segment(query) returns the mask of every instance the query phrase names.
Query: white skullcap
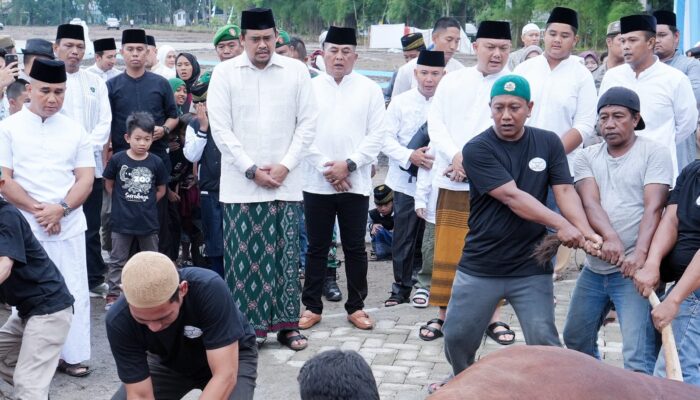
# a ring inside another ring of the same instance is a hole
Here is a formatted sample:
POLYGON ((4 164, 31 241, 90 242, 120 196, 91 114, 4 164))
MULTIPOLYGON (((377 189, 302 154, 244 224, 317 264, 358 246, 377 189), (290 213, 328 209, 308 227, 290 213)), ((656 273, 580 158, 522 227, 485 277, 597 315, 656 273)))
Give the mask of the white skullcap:
POLYGON ((135 254, 125 265, 122 271, 122 289, 128 303, 136 308, 152 308, 166 303, 173 295, 177 289, 180 282, 179 274, 175 265, 167 256, 156 252, 146 251, 135 254))
POLYGON ((527 23, 522 29, 521 35, 523 35, 531 31, 540 31, 540 29, 536 24, 532 23, 527 23))

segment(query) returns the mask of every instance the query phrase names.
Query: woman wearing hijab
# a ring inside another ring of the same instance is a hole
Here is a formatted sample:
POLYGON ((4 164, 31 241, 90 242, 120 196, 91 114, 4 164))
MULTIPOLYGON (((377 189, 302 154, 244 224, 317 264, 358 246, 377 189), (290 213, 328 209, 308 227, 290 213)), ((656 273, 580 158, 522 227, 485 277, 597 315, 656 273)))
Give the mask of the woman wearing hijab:
POLYGON ((522 49, 522 50, 518 55, 520 59, 516 60, 517 64, 516 65, 521 63, 533 57, 535 57, 542 54, 543 52, 542 48, 536 45, 531 45, 522 49))
POLYGON ((184 106, 186 102, 189 95, 185 82, 181 79, 177 78, 170 78, 169 82, 173 91, 175 102, 176 104, 178 117, 180 117, 184 114, 186 109, 184 106))
POLYGON ((584 64, 587 69, 592 73, 598 68, 600 64, 597 54, 593 51, 584 51, 578 55, 584 60, 584 64))
POLYGON ((189 53, 181 53, 177 55, 175 65, 177 77, 185 82, 188 94, 187 99, 183 107, 184 112, 189 112, 192 99, 190 92, 192 86, 196 83, 201 71, 200 66, 195 56, 189 53))
POLYGON ((156 64, 151 67, 150 71, 161 76, 168 79, 174 78, 176 76, 174 67, 175 51, 171 46, 163 45, 158 48, 156 55, 156 64), (167 61, 171 60, 169 64, 167 61))

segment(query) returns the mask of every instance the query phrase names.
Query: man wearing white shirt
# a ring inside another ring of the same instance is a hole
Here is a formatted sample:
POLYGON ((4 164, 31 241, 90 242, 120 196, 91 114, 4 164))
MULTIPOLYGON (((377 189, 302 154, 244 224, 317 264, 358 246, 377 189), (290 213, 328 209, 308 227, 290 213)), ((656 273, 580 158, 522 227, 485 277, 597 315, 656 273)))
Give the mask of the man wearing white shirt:
POLYGON ((116 63, 117 49, 115 40, 112 38, 97 39, 93 42, 95 53, 95 64, 85 70, 96 74, 105 81, 106 81, 123 72, 113 67, 116 63))
POLYGON ((71 294, 75 299, 72 324, 62 352, 59 371, 75 376, 86 376, 91 371, 80 362, 90 359, 90 307, 86 266, 85 232, 87 225, 81 206, 89 196, 94 179, 94 161, 93 145, 87 133, 80 124, 59 112, 63 105, 66 83, 65 64, 61 61, 36 59, 30 72, 29 105, 0 123, 0 164, 6 183, 2 193, 6 200, 18 208, 29 223, 34 234, 48 255, 60 270, 71 294))
MULTIPOLYGON (((445 318, 445 312, 451 293, 452 284, 468 230, 469 206, 469 186, 462 164, 462 150, 465 144, 492 124, 489 104, 492 85, 500 77, 508 73, 505 68, 511 47, 510 23, 498 21, 482 21, 479 25, 473 46, 477 57, 477 65, 444 76, 438 87, 428 114, 430 146, 436 153, 433 166, 436 170, 432 184, 438 191, 433 270, 429 304, 439 306, 439 317, 437 322, 430 321, 426 326, 431 327, 435 332, 424 327, 421 331, 421 339, 428 340, 442 336, 441 328, 445 318)), ((488 331, 504 345, 514 342, 514 333, 498 321, 499 314, 497 310, 488 331)))
POLYGON ((278 341, 294 350, 301 350, 307 346, 306 338, 298 333, 299 317, 299 285, 298 268, 299 246, 299 217, 303 175, 298 166, 306 149, 312 144, 315 133, 316 108, 308 70, 300 61, 274 54, 277 32, 271 10, 256 8, 242 12, 241 25, 245 53, 215 66, 207 95, 208 116, 214 140, 222 155, 220 190, 220 200, 224 206, 224 265, 226 280, 239 309, 245 314, 261 340, 271 331, 278 331, 278 341))
MULTIPOLYGON (((453 57, 459 48, 461 37, 461 25, 455 18, 449 17, 441 17, 435 23, 432 34, 432 39, 434 46, 432 50, 444 52, 446 65, 445 72, 448 73, 464 68, 462 64, 453 57)), ((413 59, 399 68, 395 79, 391 96, 393 98, 399 94, 417 86, 417 82, 414 73, 417 59, 413 59)))
POLYGON ((610 87, 621 86, 633 90, 639 95, 641 103, 641 114, 646 124, 646 129, 637 132, 638 136, 650 138, 667 147, 671 152, 675 178, 683 166, 678 163, 676 146, 696 131, 698 116, 697 103, 688 77, 678 70, 661 62, 654 53, 656 29, 656 18, 648 15, 631 15, 620 19, 625 64, 609 70, 601 82, 600 93, 605 93, 610 87))
POLYGON ((95 178, 90 195, 83 205, 88 227, 85 234, 88 283, 90 290, 98 295, 106 294, 106 285, 104 285, 104 275, 106 268, 101 252, 100 232, 103 184, 102 176, 103 166, 103 149, 109 138, 112 115, 106 86, 103 80, 91 73, 80 70, 80 65, 85 53, 85 45, 83 27, 79 25, 65 24, 58 27, 54 50, 57 58, 65 63, 67 77, 65 98, 61 112, 81 125, 87 133, 93 146, 93 152, 95 160, 95 178))
POLYGON ((323 305, 321 297, 326 268, 328 249, 331 243, 334 223, 337 216, 345 256, 348 285, 348 294, 345 306, 349 321, 359 329, 372 329, 373 322, 364 310, 364 300, 367 295, 367 254, 365 250, 365 223, 368 213, 368 197, 372 190, 371 167, 379 152, 385 136, 384 117, 385 111, 382 91, 376 83, 352 70, 357 58, 355 29, 331 26, 326 36, 323 47, 326 73, 314 79, 312 85, 317 99, 319 112, 316 127, 316 136, 305 163, 304 205, 307 225, 308 245, 305 279, 302 297, 302 302, 306 308, 298 325, 305 330, 320 322, 323 305))
POLYGON ((591 74, 578 60, 570 56, 577 42, 578 19, 576 11, 562 7, 555 7, 552 11, 546 25, 544 36, 544 53, 518 65, 513 72, 526 78, 530 84, 534 108, 527 122, 528 126, 552 131, 558 134, 563 142, 571 170, 575 157, 575 150, 580 147, 584 139, 594 134, 596 118, 596 88, 591 74))
POLYGON ((419 131, 427 121, 427 116, 431 101, 440 81, 444 75, 444 52, 423 50, 419 54, 414 72, 419 86, 394 97, 388 107, 385 120, 387 131, 382 150, 389 158, 389 169, 384 183, 393 189, 394 227, 392 245, 392 258, 394 277, 390 297, 385 303, 386 307, 408 302, 414 281, 414 276, 417 272, 415 265, 419 267, 422 263, 420 248, 416 248, 422 241, 425 220, 418 218, 414 210, 414 197, 416 189, 417 168, 431 169, 434 157, 426 154, 428 148, 427 143, 429 139, 426 133, 421 140, 419 131), (426 143, 416 144, 418 140, 426 143), (409 147, 409 143, 416 146, 409 147))
MULTIPOLYGON (((700 111, 700 62, 696 59, 685 56, 678 48, 680 40, 680 33, 676 26, 676 14, 670 11, 660 10, 653 13, 657 21, 656 42, 654 51, 661 61, 677 69, 686 75, 689 79, 698 105, 700 111)), ((681 143, 677 144, 677 156, 679 169, 695 160, 697 155, 697 135, 691 134, 681 143)))

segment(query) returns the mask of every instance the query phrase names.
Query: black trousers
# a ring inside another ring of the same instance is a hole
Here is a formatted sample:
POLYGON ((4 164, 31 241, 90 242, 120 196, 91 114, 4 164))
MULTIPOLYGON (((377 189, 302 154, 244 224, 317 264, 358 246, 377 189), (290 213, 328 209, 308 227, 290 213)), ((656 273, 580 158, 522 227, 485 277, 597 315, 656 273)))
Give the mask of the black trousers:
POLYGON ((405 297, 409 297, 414 284, 413 277, 422 266, 422 259, 421 246, 423 233, 425 225, 425 221, 417 216, 414 208, 415 204, 414 197, 395 191, 393 200, 394 220, 394 226, 392 244, 392 256, 394 279, 391 292, 405 297))
POLYGON ((349 315, 364 308, 364 300, 367 295, 367 270, 368 264, 364 241, 369 202, 368 197, 359 194, 343 193, 327 195, 315 194, 304 192, 304 208, 307 228, 308 244, 304 285, 302 295, 302 302, 307 309, 317 314, 321 314, 323 307, 322 297, 323 283, 327 273, 328 250, 331 244, 334 225, 337 216, 339 225, 342 247, 346 262, 345 267, 347 279, 347 289, 348 293, 345 309, 349 315))
POLYGON ((179 238, 180 231, 174 232, 173 233, 171 205, 166 194, 157 203, 157 207, 159 226, 159 230, 158 234, 159 238, 158 248, 158 252, 167 256, 174 261, 177 259, 177 251, 173 255, 172 245, 173 241, 179 245, 180 237, 179 238))
POLYGON ((101 212, 103 197, 103 178, 95 178, 93 184, 92 191, 83 205, 83 213, 85 214, 87 225, 87 229, 85 233, 86 249, 86 257, 88 281, 88 287, 91 289, 103 283, 105 279, 106 266, 102 257, 101 250, 100 230, 101 222, 101 212))

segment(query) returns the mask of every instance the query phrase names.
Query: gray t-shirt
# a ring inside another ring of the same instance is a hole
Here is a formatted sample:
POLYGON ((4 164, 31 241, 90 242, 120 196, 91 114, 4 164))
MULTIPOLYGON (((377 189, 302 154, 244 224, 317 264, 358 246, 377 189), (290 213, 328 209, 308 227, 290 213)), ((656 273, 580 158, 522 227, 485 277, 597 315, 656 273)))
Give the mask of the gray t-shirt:
MULTIPOLYGON (((591 177, 595 179, 599 189, 601 204, 625 248, 625 254, 629 255, 634 251, 644 208, 644 186, 648 184, 663 184, 671 186, 673 182, 673 167, 670 153, 664 146, 650 139, 638 137, 635 144, 625 155, 615 158, 608 153, 606 142, 582 149, 576 158, 574 170, 575 182, 591 177)), ((594 272, 601 274, 610 274, 620 270, 615 266, 589 255, 586 259, 586 265, 594 272)))

